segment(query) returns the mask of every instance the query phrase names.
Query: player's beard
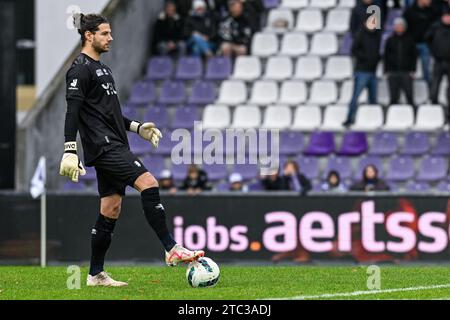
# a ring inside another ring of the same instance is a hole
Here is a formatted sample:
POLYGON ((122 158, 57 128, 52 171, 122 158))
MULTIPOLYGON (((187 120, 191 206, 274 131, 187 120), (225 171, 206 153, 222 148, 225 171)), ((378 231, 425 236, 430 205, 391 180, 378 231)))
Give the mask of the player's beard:
POLYGON ((92 47, 98 54, 102 54, 102 53, 110 51, 108 50, 110 49, 106 49, 104 45, 103 47, 100 42, 98 42, 94 39, 93 44, 92 42, 92 47))

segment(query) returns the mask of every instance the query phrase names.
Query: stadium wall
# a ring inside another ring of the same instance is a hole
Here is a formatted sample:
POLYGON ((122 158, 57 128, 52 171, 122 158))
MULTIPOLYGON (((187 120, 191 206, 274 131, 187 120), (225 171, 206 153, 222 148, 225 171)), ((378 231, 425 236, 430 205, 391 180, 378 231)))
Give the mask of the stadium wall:
MULTIPOLYGON (((249 262, 268 263, 272 261, 293 262, 311 262, 320 261, 372 263, 389 262, 450 261, 450 202, 447 196, 412 195, 396 196, 389 195, 371 196, 354 195, 346 196, 320 196, 300 197, 290 194, 278 194, 233 195, 217 194, 192 197, 188 195, 164 195, 162 199, 168 216, 169 225, 177 241, 192 249, 205 249, 208 255, 221 262, 249 262)), ((99 205, 97 196, 81 194, 74 195, 50 194, 47 199, 48 207, 48 256, 51 263, 85 262, 89 259, 90 245, 90 233, 99 205)), ((39 200, 33 200, 27 195, 0 194, 0 263, 38 263, 39 251, 39 200)), ((142 263, 155 262, 161 263, 164 252, 158 240, 145 221, 139 196, 131 195, 124 198, 122 213, 114 234, 114 241, 107 259, 113 261, 142 263)))
MULTIPOLYGON (((33 108, 19 125, 17 140, 16 189, 23 191, 28 189, 30 180, 34 172, 40 156, 47 156, 47 168, 48 188, 55 189, 59 186, 59 165, 63 150, 64 136, 64 121, 66 108, 65 95, 65 73, 80 50, 77 45, 37 102, 33 108)), ((149 53, 152 36, 152 27, 163 5, 163 0, 111 0, 105 8, 102 13, 109 18, 113 31, 114 42, 111 52, 102 56, 102 61, 112 68, 119 93, 119 98, 123 103, 128 94, 131 84, 143 74, 149 53)))

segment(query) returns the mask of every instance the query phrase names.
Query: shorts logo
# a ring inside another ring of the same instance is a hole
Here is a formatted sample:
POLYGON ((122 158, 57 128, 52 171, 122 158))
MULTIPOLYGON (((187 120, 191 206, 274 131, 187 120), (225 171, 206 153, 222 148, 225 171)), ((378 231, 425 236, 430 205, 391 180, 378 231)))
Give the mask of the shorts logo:
POLYGON ((162 204, 157 204, 159 205, 155 206, 155 209, 164 210, 164 208, 162 204))
POLYGON ((141 167, 141 165, 137 160, 133 162, 135 163, 134 164, 139 167, 141 167))
POLYGON ((91 234, 96 235, 97 234, 97 230, 96 229, 92 229, 91 234))
POLYGON ((107 143, 110 143, 109 137, 107 136, 105 136, 105 139, 107 143))
POLYGON ((96 72, 97 76, 100 77, 104 75, 104 71, 103 73, 102 69, 97 69, 96 72))

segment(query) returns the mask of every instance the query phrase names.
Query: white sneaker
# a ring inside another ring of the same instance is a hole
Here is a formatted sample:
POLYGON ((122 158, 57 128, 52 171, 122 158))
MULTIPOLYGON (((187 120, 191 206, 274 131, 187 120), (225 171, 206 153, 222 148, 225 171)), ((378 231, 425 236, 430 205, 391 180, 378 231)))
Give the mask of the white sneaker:
POLYGON ((118 287, 127 286, 128 284, 129 283, 114 280, 104 271, 103 271, 98 274, 94 276, 90 275, 88 275, 87 280, 87 286, 105 286, 118 287))
POLYGON ((170 266, 175 266, 179 264, 180 262, 187 263, 191 262, 205 255, 204 251, 200 250, 196 251, 192 251, 185 248, 178 244, 177 244, 169 251, 171 252, 166 252, 165 260, 167 265, 170 266))

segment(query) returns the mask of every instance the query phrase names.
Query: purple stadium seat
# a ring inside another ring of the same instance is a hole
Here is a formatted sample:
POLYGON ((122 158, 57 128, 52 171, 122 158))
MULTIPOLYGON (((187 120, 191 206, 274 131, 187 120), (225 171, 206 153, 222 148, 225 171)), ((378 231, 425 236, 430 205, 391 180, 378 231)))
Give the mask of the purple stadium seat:
POLYGON ((446 131, 447 132, 441 132, 438 137, 437 140, 436 144, 432 151, 432 155, 441 156, 450 156, 450 133, 446 131))
POLYGON ((318 159, 314 157, 308 157, 300 156, 297 158, 297 162, 300 168, 300 170, 304 175, 310 179, 314 179, 318 178, 319 174, 319 168, 318 159))
POLYGON ((416 178, 419 181, 435 181, 443 179, 447 176, 448 172, 448 160, 442 157, 431 157, 427 156, 422 159, 420 166, 419 171, 416 178))
POLYGON ((147 169, 156 179, 160 179, 160 175, 161 173, 165 168, 165 164, 164 157, 160 155, 147 155, 142 158, 142 161, 144 165, 147 169))
POLYGON ((152 106, 146 110, 144 117, 144 121, 148 122, 152 122, 156 124, 158 128, 166 128, 168 125, 168 112, 166 108, 159 106, 152 106))
POLYGON ((369 154, 374 155, 385 156, 397 153, 398 143, 397 134, 392 132, 377 132, 374 136, 369 152, 369 154))
POLYGON ((386 175, 386 179, 390 181, 402 181, 410 179, 414 176, 414 163, 412 158, 404 156, 397 156, 392 158, 389 163, 389 167, 386 175))
POLYGON ((128 103, 131 105, 146 105, 155 101, 156 97, 156 90, 154 85, 153 82, 142 81, 134 84, 131 91, 130 97, 128 103))
POLYGON ((352 36, 350 32, 346 32, 344 36, 342 41, 341 46, 339 50, 339 55, 351 55, 351 50, 353 39, 352 41, 352 36))
POLYGON ((189 80, 198 79, 202 77, 203 71, 203 66, 200 57, 188 56, 184 56, 186 57, 181 57, 178 61, 176 73, 175 78, 179 80, 189 80))
POLYGON ((378 170, 379 177, 383 177, 384 176, 383 163, 382 159, 378 157, 374 156, 367 156, 360 158, 356 171, 354 173, 354 179, 356 180, 360 180, 363 174, 363 171, 366 166, 370 165, 374 165, 378 170))
POLYGON ((264 3, 264 7, 267 9, 272 9, 278 7, 280 3, 280 0, 264 0, 263 3, 264 3))
POLYGON ((450 182, 448 181, 441 181, 441 183, 440 181, 436 187, 437 191, 442 192, 448 192, 446 193, 450 192, 450 182))
POLYGON ((232 63, 230 58, 224 57, 214 57, 210 59, 209 58, 206 69, 205 79, 210 80, 224 80, 229 78, 232 72, 232 63))
POLYGON ((122 113, 122 115, 132 120, 137 118, 137 111, 135 107, 132 107, 128 105, 123 105, 121 109, 122 113))
POLYGON ((250 180, 258 177, 259 175, 259 170, 258 166, 259 165, 246 163, 247 164, 235 164, 233 168, 233 172, 240 173, 243 179, 244 180, 250 180))
POLYGON ((146 78, 153 80, 162 80, 167 79, 171 77, 173 73, 174 66, 171 58, 166 56, 162 56, 158 57, 154 57, 149 60, 147 67, 147 71, 146 78))
POLYGON ((188 101, 189 104, 199 104, 206 105, 214 102, 216 98, 216 93, 214 85, 212 82, 202 81, 197 81, 193 86, 188 101))
POLYGON ((299 132, 293 132, 281 131, 280 134, 280 148, 279 150, 280 154, 285 155, 295 155, 301 153, 304 147, 303 135, 299 132))
POLYGON ((346 132, 344 135, 342 144, 340 149, 338 152, 339 155, 351 156, 358 155, 362 154, 366 152, 368 148, 366 134, 363 132, 346 132))
POLYGON ((334 170, 338 172, 341 178, 342 179, 346 179, 351 177, 352 175, 352 168, 350 158, 346 157, 329 157, 326 169, 323 173, 323 177, 325 180, 327 176, 330 171, 334 170))
POLYGON ((63 186, 63 191, 72 192, 78 191, 82 191, 86 190, 86 187, 84 183, 80 180, 80 182, 79 183, 75 183, 71 181, 66 181, 63 186))
POLYGON ((394 20, 397 18, 402 16, 403 11, 400 9, 390 9, 388 12, 388 13, 385 25, 385 29, 388 30, 392 31, 394 26, 394 20))
POLYGON ((226 192, 230 191, 230 184, 227 182, 222 182, 215 185, 215 190, 218 192, 226 192))
POLYGON ((170 127, 174 129, 179 128, 192 129, 194 125, 194 121, 200 121, 200 115, 197 107, 191 107, 185 106, 187 107, 180 107, 176 108, 174 117, 173 121, 170 127))
POLYGON ((208 164, 203 164, 202 169, 207 173, 209 181, 215 181, 224 179, 228 177, 228 173, 226 164, 214 164, 206 165, 208 164))
POLYGON ((430 148, 430 144, 429 137, 428 133, 422 132, 410 132, 406 134, 403 149, 401 150, 401 154, 413 156, 420 155, 424 154, 428 152, 430 148))
POLYGON ((89 181, 96 180, 96 170, 92 167, 85 167, 86 173, 87 174, 83 176, 81 175, 80 174, 79 179, 85 181, 89 181))
POLYGON ((129 144, 132 152, 138 155, 142 155, 146 153, 152 152, 153 147, 149 141, 142 139, 139 135, 134 133, 129 133, 128 136, 129 144))
POLYGON ((160 95, 159 99, 159 103, 162 104, 180 104, 184 102, 185 98, 185 86, 183 82, 177 81, 165 81, 162 86, 160 95))
POLYGON ((248 185, 248 188, 249 192, 256 192, 263 191, 265 190, 263 185, 262 185, 260 181, 257 182, 253 183, 252 183, 248 185))
POLYGON ((173 179, 176 181, 181 181, 185 179, 187 175, 187 171, 189 166, 188 164, 179 164, 177 165, 173 164, 172 167, 171 172, 172 170, 173 179))
POLYGON ((159 140, 159 145, 157 149, 155 149, 150 145, 151 152, 155 154, 166 155, 170 155, 174 146, 179 143, 177 142, 179 141, 171 141, 171 131, 166 129, 162 129, 161 131, 163 138, 159 140))
POLYGON ((429 184, 425 182, 421 182, 409 181, 405 186, 405 190, 408 192, 414 192, 412 193, 419 192, 429 192, 430 190, 431 189, 429 184))
POLYGON ((310 137, 309 145, 304 152, 305 155, 324 156, 334 152, 335 150, 335 145, 333 133, 329 132, 313 132, 310 137))

